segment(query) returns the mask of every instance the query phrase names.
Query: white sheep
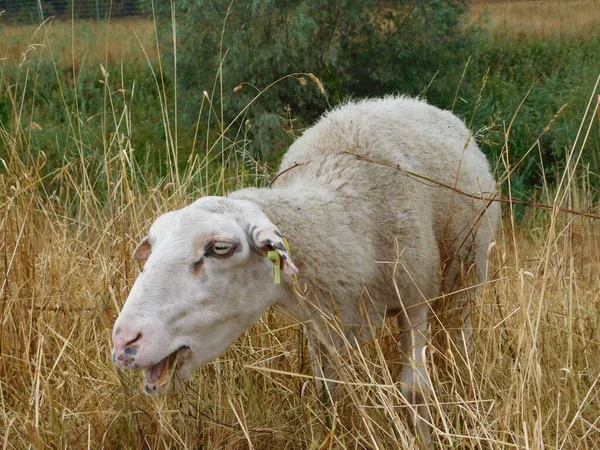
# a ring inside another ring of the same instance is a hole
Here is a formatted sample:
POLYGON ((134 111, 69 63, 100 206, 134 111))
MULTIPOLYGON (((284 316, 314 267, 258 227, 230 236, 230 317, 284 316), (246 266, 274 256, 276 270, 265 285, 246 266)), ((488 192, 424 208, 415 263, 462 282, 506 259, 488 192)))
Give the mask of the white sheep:
POLYGON ((128 369, 147 369, 145 389, 151 396, 163 393, 169 388, 167 369, 171 356, 183 348, 177 369, 184 380, 200 366, 216 358, 273 304, 295 317, 308 328, 316 375, 331 378, 335 369, 335 352, 348 344, 358 345, 371 337, 369 324, 380 324, 385 316, 397 316, 404 333, 399 344, 407 358, 401 377, 403 395, 414 407, 413 421, 422 439, 429 443, 430 427, 425 393, 431 388, 423 353, 428 340, 428 302, 454 290, 458 281, 472 285, 486 281, 486 252, 492 240, 499 213, 498 204, 479 199, 494 196, 495 183, 488 164, 463 122, 452 114, 410 97, 388 97, 347 103, 327 113, 289 148, 282 161, 280 174, 271 188, 244 188, 225 197, 205 197, 184 208, 160 216, 134 252, 134 259, 147 260, 115 324, 113 359, 117 366, 128 369), (270 250, 281 255, 282 284, 274 284, 273 264, 266 256, 270 250), (328 317, 342 325, 343 335, 335 335, 328 326, 328 317), (297 296, 299 285, 309 289, 297 296), (478 199, 455 192, 474 194, 478 199))

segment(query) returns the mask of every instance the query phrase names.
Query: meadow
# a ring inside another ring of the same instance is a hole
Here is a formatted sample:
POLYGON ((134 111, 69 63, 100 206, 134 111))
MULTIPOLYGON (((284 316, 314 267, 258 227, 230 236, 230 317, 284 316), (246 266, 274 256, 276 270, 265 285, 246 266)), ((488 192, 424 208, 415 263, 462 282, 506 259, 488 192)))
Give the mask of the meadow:
POLYGON ((557 35, 592 34, 600 22, 600 4, 597 0, 545 1, 512 1, 474 0, 472 4, 471 15, 474 20, 484 17, 488 19, 488 27, 495 35, 513 37, 531 36, 552 37, 557 35))
MULTIPOLYGON (((110 23, 50 23, 41 27, 0 27, 0 228, 0 441, 3 449, 37 448, 352 449, 418 449, 412 436, 407 405, 396 382, 401 369, 395 344, 399 332, 390 322, 376 332, 380 339, 343 355, 345 370, 340 374, 339 401, 332 415, 328 417, 315 389, 300 324, 288 322, 271 310, 222 356, 199 371, 180 395, 153 401, 141 392, 141 374, 117 370, 110 360, 112 325, 141 267, 130 258, 133 249, 157 214, 183 206, 203 195, 220 195, 245 185, 265 186, 274 175, 273 166, 248 153, 244 125, 220 123, 219 98, 220 92, 205 94, 195 126, 185 130, 177 121, 177 101, 153 40, 155 27, 150 19, 110 23)), ((470 124, 490 157, 506 198, 524 198, 550 206, 546 209, 506 204, 497 242, 489 254, 489 280, 474 301, 474 341, 466 355, 451 338, 457 334, 446 322, 432 319, 433 340, 429 350, 435 394, 428 400, 434 422, 435 448, 496 449, 600 449, 600 233, 597 166, 600 118, 599 73, 592 56, 597 33, 564 15, 559 39, 550 42, 534 40, 508 19, 495 22, 493 16, 518 5, 491 3, 491 27, 508 40, 486 42, 480 55, 465 70, 465 84, 456 86, 457 110, 470 124), (537 71, 568 61, 574 65, 554 77, 550 72, 528 93, 537 71), (504 59, 502 70, 484 75, 492 54, 512 55, 514 60, 504 59), (549 169, 543 153, 554 148, 559 156, 549 169), (494 109, 503 109, 508 120, 500 120, 494 109), (521 170, 530 159, 535 170, 521 170), (509 71, 512 78, 493 77, 509 71), (550 53, 557 59, 543 62, 550 53)), ((554 5, 562 15, 578 11, 570 2, 536 2, 554 5)), ((305 83, 317 83, 319 78, 302 75, 305 83)), ((550 33, 544 24, 534 35, 550 33)))

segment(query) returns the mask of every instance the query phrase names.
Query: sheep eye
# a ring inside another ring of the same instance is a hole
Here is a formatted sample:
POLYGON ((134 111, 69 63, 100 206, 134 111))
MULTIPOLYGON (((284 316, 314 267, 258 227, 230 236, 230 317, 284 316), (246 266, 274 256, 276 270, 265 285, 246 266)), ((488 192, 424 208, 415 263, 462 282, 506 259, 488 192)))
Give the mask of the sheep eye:
POLYGON ((234 243, 216 241, 210 244, 209 251, 207 252, 207 256, 218 256, 223 257, 231 255, 237 246, 234 243))

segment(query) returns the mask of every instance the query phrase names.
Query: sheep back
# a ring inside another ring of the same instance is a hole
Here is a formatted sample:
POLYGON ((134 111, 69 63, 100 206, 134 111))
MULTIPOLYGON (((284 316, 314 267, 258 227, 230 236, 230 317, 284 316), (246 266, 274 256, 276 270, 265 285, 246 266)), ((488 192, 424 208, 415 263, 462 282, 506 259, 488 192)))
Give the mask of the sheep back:
POLYGON ((287 236, 300 271, 298 280, 310 288, 311 306, 285 305, 301 318, 313 317, 315 302, 322 311, 335 313, 343 324, 359 324, 350 335, 361 337, 366 311, 370 321, 377 321, 387 314, 394 314, 452 290, 468 265, 477 261, 476 281, 484 281, 485 254, 500 214, 496 204, 465 196, 426 179, 450 186, 469 194, 493 196, 495 183, 485 156, 462 121, 450 112, 441 110, 422 101, 404 97, 387 97, 347 103, 329 112, 297 139, 284 156, 280 168, 281 175, 270 189, 250 189, 239 191, 233 196, 255 200, 287 236), (382 164, 366 161, 351 154, 359 155, 382 164), (396 170, 384 164, 396 165, 403 170, 396 170))

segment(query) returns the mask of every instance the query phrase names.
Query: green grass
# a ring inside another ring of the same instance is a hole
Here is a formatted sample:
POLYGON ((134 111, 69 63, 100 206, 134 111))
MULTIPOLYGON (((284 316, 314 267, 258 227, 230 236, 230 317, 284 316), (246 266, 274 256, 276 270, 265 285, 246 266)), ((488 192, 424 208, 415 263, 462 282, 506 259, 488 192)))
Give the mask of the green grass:
MULTIPOLYGON (((575 140, 592 92, 599 93, 598 84, 600 56, 596 50, 600 44, 600 33, 584 37, 542 39, 537 37, 512 40, 491 38, 482 43, 478 53, 468 64, 465 74, 465 81, 458 93, 455 110, 469 122, 476 133, 483 149, 493 161, 497 161, 507 140, 511 149, 509 161, 511 167, 516 166, 513 175, 513 194, 520 197, 534 196, 536 187, 554 184, 565 168, 566 156, 574 146, 581 146, 582 142, 575 140)), ((592 186, 600 187, 600 159, 600 137, 598 122, 588 121, 591 127, 580 162, 589 168, 592 186)))
MULTIPOLYGON (((23 62, 7 50, 0 74, 0 125, 14 134, 15 127, 25 128, 32 153, 43 152, 48 160, 47 169, 54 170, 84 147, 86 157, 101 165, 106 144, 114 144, 116 138, 127 139, 133 156, 144 171, 164 176, 168 155, 176 156, 180 170, 185 170, 191 158, 211 158, 207 142, 219 135, 219 114, 211 121, 209 104, 185 105, 187 110, 195 110, 193 120, 179 117, 175 134, 176 109, 185 103, 185 92, 176 99, 172 74, 162 72, 151 30, 138 22, 127 26, 117 22, 114 37, 106 26, 88 23, 69 32, 69 23, 54 23, 35 32, 23 62), (104 34, 112 53, 79 42, 79 35, 104 34), (129 42, 134 48, 110 47, 116 41, 129 42), (136 29, 143 30, 143 40, 131 39, 136 29), (68 41, 73 38, 77 40, 81 53, 68 41), (196 118, 200 116, 206 124, 198 128, 196 118)), ((541 38, 537 37, 507 38, 499 36, 482 40, 478 52, 464 63, 465 72, 447 75, 442 84, 434 79, 426 95, 432 103, 455 111, 475 130, 484 150, 493 161, 497 161, 501 153, 508 124, 512 122, 509 139, 513 153, 509 157, 512 164, 529 152, 514 174, 514 195, 528 197, 537 186, 554 182, 557 173, 564 169, 565 155, 575 142, 582 113, 598 76, 600 33, 585 36, 541 38), (535 149, 530 150, 532 136, 541 136, 535 149), (512 116, 518 111, 518 117, 513 123, 512 116), (552 127, 544 132, 545 127, 552 121, 552 127)), ((591 183, 598 186, 600 136, 596 125, 591 131, 582 161, 590 167, 591 183)), ((241 137, 247 133, 242 123, 229 138, 229 154, 246 152, 248 158, 255 158, 241 137)), ((279 147, 264 155, 273 169, 290 139, 277 140, 279 147)), ((292 117, 281 117, 280 125, 301 129, 309 124, 296 123, 292 117)), ((7 49, 20 47, 12 41, 4 44, 7 49)))

